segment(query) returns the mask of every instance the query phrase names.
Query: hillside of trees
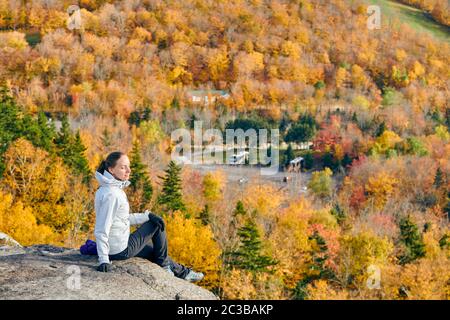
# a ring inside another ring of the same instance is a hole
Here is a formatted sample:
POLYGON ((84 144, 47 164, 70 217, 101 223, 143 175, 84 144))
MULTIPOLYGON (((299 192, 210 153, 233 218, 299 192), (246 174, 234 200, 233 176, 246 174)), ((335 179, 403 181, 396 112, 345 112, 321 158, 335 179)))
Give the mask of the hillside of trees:
MULTIPOLYGON (((113 150, 128 152, 132 166, 131 186, 126 190, 133 213, 151 209, 167 221, 170 256, 207 274, 201 285, 228 299, 450 299, 450 132, 450 50, 448 42, 436 40, 399 23, 370 31, 367 27, 367 6, 363 1, 323 0, 130 0, 79 0, 81 23, 77 28, 67 28, 68 8, 74 1, 44 1, 0 0, 0 230, 25 245, 47 243, 76 247, 92 236, 95 218, 93 203, 97 183, 92 175, 102 159, 113 150), (204 128, 278 128, 285 143, 313 142, 311 150, 282 150, 282 164, 296 156, 304 156, 311 178, 305 195, 293 195, 256 177, 240 188, 228 183, 225 171, 201 174, 190 166, 180 167, 170 160, 172 130, 179 128, 193 129, 193 121, 202 121, 204 128), (209 104, 193 103, 189 91, 212 89, 229 92, 229 99, 220 98, 209 104)), ((437 13, 438 1, 428 1, 437 13)))

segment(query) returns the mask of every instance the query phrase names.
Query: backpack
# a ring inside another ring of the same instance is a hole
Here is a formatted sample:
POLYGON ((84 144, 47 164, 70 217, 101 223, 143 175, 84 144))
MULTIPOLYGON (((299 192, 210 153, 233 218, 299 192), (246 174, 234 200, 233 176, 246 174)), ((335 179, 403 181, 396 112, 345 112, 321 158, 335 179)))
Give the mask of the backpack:
POLYGON ((97 255, 97 251, 96 242, 91 240, 87 240, 85 244, 80 247, 80 253, 83 255, 97 255))

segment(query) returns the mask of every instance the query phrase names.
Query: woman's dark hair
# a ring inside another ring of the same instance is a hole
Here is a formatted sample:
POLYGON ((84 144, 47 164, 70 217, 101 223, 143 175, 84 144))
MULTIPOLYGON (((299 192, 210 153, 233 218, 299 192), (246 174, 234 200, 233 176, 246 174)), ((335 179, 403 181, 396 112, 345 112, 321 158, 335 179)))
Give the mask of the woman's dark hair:
POLYGON ((97 169, 97 171, 103 174, 105 170, 110 167, 114 167, 121 156, 125 155, 126 154, 120 151, 116 151, 111 153, 106 157, 106 159, 102 161, 97 169))

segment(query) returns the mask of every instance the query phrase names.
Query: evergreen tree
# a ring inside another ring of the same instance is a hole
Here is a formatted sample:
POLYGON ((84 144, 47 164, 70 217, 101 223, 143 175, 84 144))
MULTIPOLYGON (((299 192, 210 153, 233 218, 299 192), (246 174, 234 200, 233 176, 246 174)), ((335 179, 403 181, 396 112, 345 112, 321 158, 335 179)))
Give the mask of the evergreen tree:
POLYGON ((446 108, 445 117, 445 124, 450 131, 450 108, 446 108))
POLYGON ((444 234, 439 241, 440 248, 442 249, 446 249, 450 247, 450 235, 448 234, 444 234))
POLYGON ((240 199, 236 204, 236 206, 233 212, 233 218, 231 222, 231 223, 234 229, 241 225, 245 222, 248 217, 248 215, 247 211, 244 207, 243 203, 240 199))
POLYGON ((284 135, 289 124, 289 118, 287 114, 285 113, 284 112, 283 116, 280 121, 279 126, 280 133, 284 135))
POLYGON ((131 157, 130 166, 131 171, 130 180, 130 185, 133 195, 139 195, 139 199, 135 199, 138 201, 133 201, 139 211, 144 211, 147 206, 150 202, 152 198, 153 193, 153 189, 146 167, 142 161, 141 156, 141 151, 139 142, 136 140, 133 144, 133 146, 130 157, 131 157))
POLYGON ((273 272, 273 268, 278 262, 270 257, 262 254, 262 244, 256 223, 250 218, 245 225, 237 230, 240 241, 240 245, 238 249, 230 254, 229 266, 235 267, 255 272, 273 272))
POLYGON ((400 260, 400 264, 406 264, 412 262, 417 259, 425 256, 425 245, 423 241, 422 236, 419 231, 417 225, 412 222, 409 217, 401 219, 400 224, 400 242, 404 245, 405 249, 405 253, 399 257, 400 260))
POLYGON ((303 153, 304 163, 304 168, 307 170, 312 169, 312 168, 314 164, 314 157, 312 152, 309 151, 304 154, 303 153))
POLYGON ((8 89, 4 86, 0 86, 0 153, 0 177, 1 177, 5 168, 5 165, 2 158, 4 153, 8 148, 10 143, 16 139, 20 136, 21 126, 21 121, 19 117, 19 109, 14 100, 10 94, 8 89))
POLYGON ((285 157, 285 164, 286 166, 290 164, 288 163, 295 158, 294 152, 292 146, 290 142, 286 150, 285 157))
POLYGON ((450 220, 450 191, 447 192, 446 201, 446 205, 444 209, 444 212, 448 213, 447 214, 447 219, 450 220))
MULTIPOLYGON (((57 152, 67 166, 72 169, 75 174, 82 175, 84 182, 88 182, 90 178, 90 172, 87 159, 84 155, 85 149, 78 132, 75 136, 71 133, 67 116, 63 117, 61 130, 57 134, 54 124, 49 122, 44 112, 39 112, 36 119, 26 112, 21 118, 19 109, 14 100, 9 94, 6 88, 0 87, 0 116, 0 156, 4 153, 11 142, 20 137, 24 137, 31 142, 34 146, 42 148, 50 153, 57 152)), ((4 169, 4 164, 0 159, 0 176, 4 169)))
POLYGON ((309 240, 312 241, 315 248, 312 255, 312 262, 309 268, 311 272, 319 278, 328 278, 332 275, 331 271, 324 265, 329 257, 328 252, 328 247, 324 238, 317 231, 313 231, 315 232, 310 236, 309 235, 309 240))
POLYGON ((83 145, 79 131, 74 135, 71 132, 69 123, 67 115, 64 115, 61 128, 57 135, 55 140, 59 156, 63 159, 63 161, 74 173, 83 177, 83 180, 86 184, 90 179, 90 172, 87 159, 84 154, 87 148, 83 145))
POLYGON ((148 107, 145 107, 142 118, 143 121, 147 121, 151 119, 151 108, 147 106, 148 107))
POLYGON ((174 161, 170 161, 168 167, 165 171, 165 177, 158 177, 163 180, 163 184, 162 193, 158 197, 158 204, 163 206, 163 209, 170 211, 180 210, 185 212, 186 208, 182 198, 180 172, 181 174, 181 167, 177 165, 174 161))
POLYGON ((199 219, 201 220, 202 224, 206 226, 207 225, 210 223, 210 208, 208 204, 205 204, 204 209, 200 212, 199 219))
POLYGON ((384 132, 387 128, 385 122, 383 121, 378 127, 375 134, 376 137, 380 137, 384 132))
POLYGON ((128 117, 128 122, 130 126, 134 124, 135 125, 138 127, 140 123, 141 119, 140 112, 138 111, 133 111, 132 113, 131 111, 129 118, 128 117))
POLYGON ((239 200, 236 205, 235 210, 233 212, 233 216, 235 217, 240 215, 241 216, 247 216, 247 211, 245 209, 243 204, 241 200, 239 200))
MULTIPOLYGON (((104 148, 104 150, 108 150, 109 148, 112 144, 112 140, 111 135, 107 127, 106 126, 102 132, 100 139, 104 148)), ((104 152, 107 153, 107 152, 108 151, 104 152)))
POLYGON ((39 137, 40 139, 39 145, 34 144, 36 145, 34 146, 39 146, 41 147, 50 152, 54 149, 54 141, 56 137, 56 129, 53 121, 49 121, 47 117, 44 112, 39 112, 38 114, 37 125, 39 129, 40 135, 39 137))
POLYGON ((305 300, 308 295, 307 288, 308 284, 309 284, 315 280, 322 279, 330 279, 334 278, 334 274, 332 270, 328 268, 325 264, 329 257, 328 252, 328 247, 324 238, 316 231, 307 238, 311 241, 313 249, 311 255, 311 260, 308 266, 308 272, 304 278, 298 282, 294 291, 294 298, 298 300, 305 300))
POLYGON ((42 148, 47 151, 51 153, 55 152, 55 146, 56 130, 54 124, 49 122, 44 112, 40 111, 37 116, 37 119, 34 119, 31 115, 27 114, 24 116, 21 122, 21 135, 31 142, 34 146, 42 148))
POLYGON ((339 225, 342 225, 346 218, 346 214, 344 210, 340 207, 338 203, 336 203, 331 210, 331 214, 335 217, 339 225))
POLYGON ((433 185, 437 188, 439 188, 443 185, 444 177, 443 173, 440 167, 439 166, 436 172, 434 181, 433 185))
POLYGON ((310 115, 303 115, 298 122, 293 124, 288 130, 284 140, 287 142, 303 142, 311 140, 314 136, 316 132, 317 127, 317 123, 316 123, 314 118, 310 115))
POLYGON ((70 166, 74 169, 76 173, 80 174, 83 178, 83 180, 86 184, 90 179, 90 175, 91 175, 87 159, 85 155, 85 151, 87 150, 82 141, 79 131, 76 132, 75 137, 72 146, 72 150, 73 154, 70 166))
POLYGON ((1 113, 0 122, 0 151, 1 153, 5 152, 8 147, 10 142, 14 140, 20 136, 21 122, 19 119, 19 109, 14 100, 9 93, 6 87, 0 87, 0 115, 1 113))
POLYGON ((343 160, 342 158, 342 164, 341 162, 342 166, 346 169, 350 164, 351 166, 352 161, 351 156, 350 158, 349 154, 345 153, 344 156, 343 160))
POLYGON ((325 153, 322 158, 323 166, 323 167, 327 167, 333 169, 331 170, 336 171, 339 165, 338 161, 335 160, 332 153, 330 152, 325 152, 325 153))
POLYGON ((71 133, 70 126, 67 115, 65 113, 61 121, 61 127, 59 131, 55 140, 55 141, 57 145, 62 151, 61 155, 62 155, 69 150, 65 150, 68 145, 69 147, 71 140, 72 135, 71 133))

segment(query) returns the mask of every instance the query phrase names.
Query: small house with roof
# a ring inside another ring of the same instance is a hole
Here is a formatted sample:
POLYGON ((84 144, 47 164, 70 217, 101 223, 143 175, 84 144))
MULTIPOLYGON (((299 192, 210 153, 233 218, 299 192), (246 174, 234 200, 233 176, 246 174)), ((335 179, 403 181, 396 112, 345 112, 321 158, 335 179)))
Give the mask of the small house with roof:
POLYGON ((212 90, 191 90, 187 93, 190 101, 193 103, 199 103, 208 105, 215 102, 218 98, 221 99, 226 99, 230 98, 230 96, 228 92, 224 90, 214 90, 210 89, 212 90))

